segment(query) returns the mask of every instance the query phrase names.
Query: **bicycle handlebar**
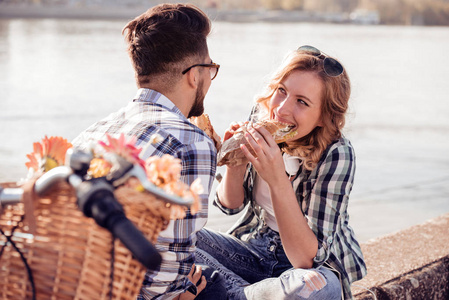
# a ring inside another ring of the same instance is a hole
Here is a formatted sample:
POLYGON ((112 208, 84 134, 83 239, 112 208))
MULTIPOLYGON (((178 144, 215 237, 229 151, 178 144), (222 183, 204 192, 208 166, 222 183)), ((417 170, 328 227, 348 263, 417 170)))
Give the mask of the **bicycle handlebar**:
POLYGON ((0 187, 0 211, 3 206, 9 205, 13 205, 21 202, 22 197, 23 195, 23 191, 22 189, 14 188, 4 188, 0 187))
MULTIPOLYGON (((54 184, 60 181, 65 180, 72 174, 71 168, 64 166, 59 166, 45 173, 35 181, 34 190, 39 196, 43 196, 54 184)), ((0 187, 0 211, 3 206, 9 205, 13 205, 22 202, 23 192, 23 188, 4 188, 0 187)))

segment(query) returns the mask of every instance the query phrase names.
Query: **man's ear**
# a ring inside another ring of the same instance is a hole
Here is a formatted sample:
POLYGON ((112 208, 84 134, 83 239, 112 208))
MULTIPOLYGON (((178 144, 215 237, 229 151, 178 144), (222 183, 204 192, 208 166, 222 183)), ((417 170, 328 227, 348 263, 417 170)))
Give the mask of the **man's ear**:
POLYGON ((187 81, 188 83, 191 87, 196 89, 198 87, 199 77, 198 68, 192 68, 185 74, 187 77, 187 81))

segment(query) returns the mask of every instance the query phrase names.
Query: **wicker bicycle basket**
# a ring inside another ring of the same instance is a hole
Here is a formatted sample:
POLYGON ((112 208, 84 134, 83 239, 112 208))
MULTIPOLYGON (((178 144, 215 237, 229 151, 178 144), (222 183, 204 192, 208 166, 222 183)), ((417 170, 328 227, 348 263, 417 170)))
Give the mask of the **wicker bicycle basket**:
MULTIPOLYGON (((74 190, 66 183, 58 183, 43 197, 38 197, 29 189, 25 189, 24 200, 27 196, 33 204, 31 210, 22 203, 5 207, 0 216, 0 229, 11 239, 27 261, 34 279, 36 299, 109 299, 111 289, 113 299, 134 299, 138 293, 144 277, 145 269, 120 242, 116 239, 114 255, 112 255, 112 237, 110 233, 96 224, 93 219, 85 217, 77 206, 74 190), (112 288, 111 287, 111 262, 114 257, 112 288), (27 220, 36 220, 33 226, 27 220), (25 221, 21 221, 24 215, 25 221)), ((168 223, 170 211, 165 203, 148 194, 141 193, 124 187, 116 190, 115 196, 123 206, 127 216, 144 234, 150 241, 155 242, 160 231, 165 229, 168 223)), ((14 245, 8 242, 4 235, 0 235, 0 299, 31 299, 32 290, 26 267, 14 245)), ((3 187, 11 187, 11 184, 2 184, 3 187)))

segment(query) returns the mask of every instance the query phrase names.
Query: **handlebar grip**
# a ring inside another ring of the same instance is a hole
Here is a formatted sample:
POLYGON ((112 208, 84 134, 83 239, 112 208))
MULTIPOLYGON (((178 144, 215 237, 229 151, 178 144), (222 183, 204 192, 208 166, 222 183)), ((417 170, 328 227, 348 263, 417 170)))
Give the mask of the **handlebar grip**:
POLYGON ((162 260, 161 256, 155 248, 146 238, 141 231, 137 229, 133 223, 122 214, 118 214, 110 219, 117 219, 107 223, 111 224, 109 229, 113 234, 116 237, 128 248, 138 261, 142 263, 146 267, 153 270, 157 269, 160 265, 162 260))
POLYGON ((146 268, 154 270, 158 268, 162 260, 161 256, 152 244, 146 238, 143 234, 126 216, 121 205, 114 196, 113 191, 111 186, 105 182, 104 177, 82 182, 77 188, 78 205, 87 217, 91 217, 101 226, 107 229, 127 247, 138 261, 143 264, 146 268))

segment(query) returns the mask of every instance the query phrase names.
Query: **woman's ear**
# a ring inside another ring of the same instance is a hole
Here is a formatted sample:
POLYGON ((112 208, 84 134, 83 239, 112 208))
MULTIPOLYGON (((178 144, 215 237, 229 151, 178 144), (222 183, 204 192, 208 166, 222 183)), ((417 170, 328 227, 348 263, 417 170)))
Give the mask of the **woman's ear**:
POLYGON ((316 126, 319 127, 324 127, 324 123, 322 117, 321 115, 318 121, 316 126))

